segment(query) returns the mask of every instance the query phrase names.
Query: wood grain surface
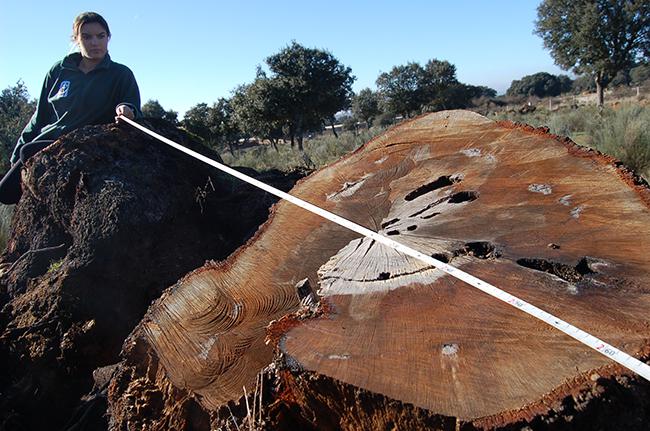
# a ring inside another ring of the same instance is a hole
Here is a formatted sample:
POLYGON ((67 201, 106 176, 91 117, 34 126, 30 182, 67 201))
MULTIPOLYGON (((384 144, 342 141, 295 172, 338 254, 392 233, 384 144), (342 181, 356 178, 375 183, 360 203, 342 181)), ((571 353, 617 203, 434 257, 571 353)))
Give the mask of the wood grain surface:
MULTIPOLYGON (((139 330, 174 385, 195 394, 208 411, 241 396, 243 385, 252 385, 259 370, 272 361, 275 347, 304 369, 440 414, 471 420, 539 404, 549 393, 560 399, 577 377, 588 376, 611 364, 605 358, 558 331, 433 268, 370 241, 283 201, 255 237, 225 262, 207 265, 185 277, 150 309, 139 330), (277 346, 264 342, 268 324, 299 308, 295 285, 306 277, 319 292, 330 313, 323 317, 304 320, 286 332, 277 346)), ((611 159, 539 130, 490 120, 468 111, 448 111, 423 116, 397 126, 343 159, 317 172, 297 185, 290 193, 466 271, 563 319, 635 356, 648 349, 650 330, 650 221, 648 190, 611 159)))

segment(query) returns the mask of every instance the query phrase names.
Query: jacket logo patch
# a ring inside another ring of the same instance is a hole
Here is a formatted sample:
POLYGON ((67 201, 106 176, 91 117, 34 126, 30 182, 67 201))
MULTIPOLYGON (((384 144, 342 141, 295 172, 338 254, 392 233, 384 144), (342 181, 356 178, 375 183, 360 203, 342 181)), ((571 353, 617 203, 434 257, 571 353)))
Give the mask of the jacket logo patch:
POLYGON ((59 89, 56 95, 57 98, 62 98, 67 97, 70 85, 70 81, 66 80, 61 82, 59 89))

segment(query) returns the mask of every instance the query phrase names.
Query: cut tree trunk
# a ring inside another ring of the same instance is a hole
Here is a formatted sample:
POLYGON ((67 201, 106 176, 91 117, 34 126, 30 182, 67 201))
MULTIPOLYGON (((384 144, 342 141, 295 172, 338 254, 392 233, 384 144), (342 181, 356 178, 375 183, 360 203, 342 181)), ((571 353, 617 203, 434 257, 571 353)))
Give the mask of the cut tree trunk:
MULTIPOLYGON (((245 427, 246 419, 271 429, 490 429, 530 427, 534 429, 640 429, 650 418, 649 383, 553 328, 437 270, 282 201, 255 237, 223 263, 207 265, 183 278, 151 307, 125 344, 122 362, 108 392, 113 429, 184 427, 197 429, 245 427), (299 303, 313 289, 320 293, 320 307, 309 311, 299 303), (249 415, 242 400, 246 386, 249 406, 258 409, 249 415)), ((290 193, 469 272, 647 361, 650 354, 650 210, 650 192, 645 184, 612 159, 539 129, 508 123, 496 123, 471 112, 453 111, 425 115, 397 126, 354 153, 299 183, 290 193)))

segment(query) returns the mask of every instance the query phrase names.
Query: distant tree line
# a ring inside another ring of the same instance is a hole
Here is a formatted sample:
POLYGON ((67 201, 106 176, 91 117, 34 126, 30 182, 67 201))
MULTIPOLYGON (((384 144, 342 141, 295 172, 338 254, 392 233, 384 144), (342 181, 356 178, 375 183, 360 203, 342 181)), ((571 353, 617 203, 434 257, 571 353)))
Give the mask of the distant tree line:
MULTIPOLYGON (((579 76, 575 80, 566 75, 555 75, 545 72, 541 72, 525 76, 518 80, 514 80, 506 92, 507 96, 515 97, 519 96, 552 97, 568 93, 579 94, 585 92, 594 92, 596 89, 596 84, 592 76, 588 75, 579 76)), ((616 86, 626 85, 633 86, 639 86, 650 79, 650 64, 645 63, 641 64, 636 64, 631 67, 619 71, 611 81, 610 86, 616 86)))
POLYGON ((166 111, 155 99, 143 104, 143 114, 175 122, 217 150, 228 149, 233 152, 239 141, 253 138, 268 141, 276 148, 279 140, 286 140, 302 151, 304 136, 330 127, 335 136, 336 115, 344 112, 346 128, 356 128, 359 123, 370 128, 378 119, 381 124, 388 124, 400 117, 407 118, 421 113, 447 109, 472 107, 472 100, 479 97, 496 97, 496 91, 487 87, 463 84, 456 79, 456 67, 449 62, 432 59, 423 66, 415 63, 395 67, 377 78, 377 92, 367 88, 354 95, 351 87, 355 79, 350 68, 343 65, 330 52, 292 43, 265 60, 268 72, 258 66, 255 81, 235 88, 230 98, 221 98, 212 104, 200 103, 190 108, 179 122, 175 111, 166 111))
POLYGON ((237 87, 230 98, 221 98, 211 105, 200 103, 190 108, 180 123, 186 130, 200 137, 209 145, 219 149, 228 148, 232 151, 239 140, 252 138, 267 140, 277 147, 278 140, 286 139, 302 151, 304 135, 321 130, 327 125, 334 125, 336 113, 349 108, 352 100, 352 84, 355 79, 350 68, 343 65, 329 52, 311 48, 293 42, 278 53, 267 58, 268 74, 259 67, 254 82, 237 87))
POLYGON ((414 62, 394 67, 391 71, 380 74, 376 81, 380 106, 383 111, 391 115, 400 115, 405 118, 425 112, 468 107, 473 98, 484 96, 496 96, 496 91, 486 87, 479 87, 461 83, 456 79, 456 67, 449 62, 432 59, 427 62, 424 67, 414 62))
POLYGON ((513 80, 506 93, 507 96, 535 96, 539 97, 556 96, 560 94, 570 92, 572 89, 573 80, 569 77, 565 75, 556 76, 545 72, 540 72, 535 74, 525 76, 519 80, 513 80))

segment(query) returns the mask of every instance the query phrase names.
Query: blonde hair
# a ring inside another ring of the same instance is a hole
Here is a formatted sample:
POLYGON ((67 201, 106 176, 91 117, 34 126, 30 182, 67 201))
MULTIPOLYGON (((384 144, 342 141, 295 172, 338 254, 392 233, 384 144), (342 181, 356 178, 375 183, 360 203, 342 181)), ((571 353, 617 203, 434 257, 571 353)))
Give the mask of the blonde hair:
POLYGON ((105 30, 109 38, 111 35, 111 33, 107 22, 102 16, 97 13, 93 12, 83 12, 74 19, 72 28, 73 28, 72 40, 75 42, 80 33, 81 28, 84 24, 91 23, 97 23, 101 25, 105 30))

